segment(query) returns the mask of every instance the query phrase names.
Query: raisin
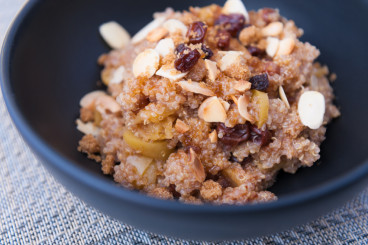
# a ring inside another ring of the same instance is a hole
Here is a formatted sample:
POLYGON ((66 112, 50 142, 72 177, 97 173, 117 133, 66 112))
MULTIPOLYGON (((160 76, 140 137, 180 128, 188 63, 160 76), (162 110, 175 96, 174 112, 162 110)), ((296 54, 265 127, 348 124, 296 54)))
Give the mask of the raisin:
POLYGON ((208 47, 206 45, 202 44, 201 48, 203 52, 204 52, 206 56, 205 55, 204 59, 210 59, 213 55, 213 51, 208 47))
POLYGON ((207 30, 207 26, 204 22, 198 21, 193 23, 189 26, 189 28, 187 34, 188 39, 189 37, 189 43, 191 44, 195 44, 202 43, 206 34, 207 30))
POLYGON ((194 66, 198 61, 201 56, 201 55, 198 50, 195 49, 190 51, 185 50, 181 53, 179 54, 179 58, 176 59, 174 64, 176 69, 182 72, 186 72, 193 68, 194 66))
POLYGON ((227 188, 232 186, 231 182, 223 176, 221 175, 220 175, 217 181, 222 187, 223 188, 227 188))
POLYGON ((265 73, 257 75, 256 75, 250 78, 249 81, 252 85, 251 84, 251 89, 255 89, 261 91, 266 91, 269 85, 268 75, 265 73))
POLYGON ((248 46, 247 49, 252 56, 254 56, 258 57, 264 54, 265 53, 264 50, 259 49, 258 47, 252 46, 248 46))
POLYGON ((230 33, 224 30, 219 30, 217 33, 216 38, 215 38, 217 41, 217 47, 220 49, 227 49, 229 47, 230 43, 231 36, 230 33))
POLYGON ((181 54, 186 50, 190 50, 189 46, 188 48, 184 43, 179 44, 176 48, 175 51, 176 54, 181 54))
POLYGON ((219 123, 217 126, 217 131, 224 136, 218 140, 226 147, 224 148, 230 148, 235 146, 242 142, 243 142, 249 139, 250 135, 249 125, 247 124, 241 124, 237 125, 232 128, 230 128, 226 127, 223 123, 219 123))
POLYGON ((241 30, 242 30, 245 24, 245 19, 244 15, 240 14, 228 14, 230 15, 221 14, 215 22, 215 25, 220 25, 222 29, 226 30, 227 31, 234 37, 236 37, 240 31, 241 30))
POLYGON ((261 146, 261 147, 264 146, 268 145, 271 141, 272 134, 271 133, 268 129, 266 129, 263 131, 255 126, 256 125, 250 125, 250 140, 251 140, 255 143, 261 146))
POLYGON ((263 20, 268 24, 272 22, 280 20, 279 19, 279 15, 275 9, 267 8, 263 8, 261 11, 261 15, 263 20))

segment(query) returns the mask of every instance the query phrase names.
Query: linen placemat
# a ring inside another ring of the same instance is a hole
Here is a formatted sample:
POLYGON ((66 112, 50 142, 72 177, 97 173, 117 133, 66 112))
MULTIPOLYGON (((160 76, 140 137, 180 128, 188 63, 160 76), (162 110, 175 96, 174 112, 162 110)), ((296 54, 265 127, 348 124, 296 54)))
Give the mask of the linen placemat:
MULTIPOLYGON (((111 218, 90 207, 62 187, 43 167, 30 150, 14 127, 8 114, 2 95, 0 95, 0 206, 0 244, 143 244, 204 244, 342 244, 368 244, 368 188, 342 207, 314 221, 277 234, 242 241, 213 243, 177 240, 141 231, 111 218)), ((21 0, 0 0, 0 42, 1 44, 6 30, 17 12, 25 1, 21 0)))

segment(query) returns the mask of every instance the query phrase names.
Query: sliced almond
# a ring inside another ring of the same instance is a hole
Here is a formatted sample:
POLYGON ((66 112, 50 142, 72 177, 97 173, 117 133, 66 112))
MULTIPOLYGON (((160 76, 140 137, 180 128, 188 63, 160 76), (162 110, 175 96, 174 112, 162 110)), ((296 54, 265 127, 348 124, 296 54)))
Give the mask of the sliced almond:
POLYGON ((249 22, 249 16, 245 6, 244 5, 241 0, 227 0, 222 9, 222 12, 225 14, 235 14, 233 13, 243 14, 245 18, 246 22, 249 22))
POLYGON ((238 106, 238 99, 233 95, 231 95, 231 98, 236 105, 238 106))
POLYGON ((124 66, 120 66, 113 72, 112 77, 110 81, 111 84, 117 84, 121 83, 124 79, 125 75, 125 68, 124 66))
POLYGON ((124 47, 129 43, 131 38, 130 35, 121 25, 114 21, 110 21, 110 22, 105 23, 100 26, 99 29, 100 34, 104 40, 111 48, 116 49, 120 49, 124 47))
POLYGON ((185 133, 186 132, 190 129, 188 125, 183 122, 182 120, 178 119, 177 119, 175 124, 175 128, 177 132, 181 133, 185 133))
POLYGON ((256 41, 258 28, 256 26, 252 25, 243 29, 239 34, 239 41, 244 45, 248 45, 255 41, 256 41))
POLYGON ((213 130, 209 135, 210 142, 213 143, 217 143, 218 139, 217 132, 216 130, 213 130))
POLYGON ((176 19, 169 19, 163 23, 163 27, 167 29, 168 30, 170 34, 179 33, 183 36, 185 36, 188 30, 188 29, 184 23, 176 19))
POLYGON ((77 130, 78 130, 83 133, 87 135, 90 134, 94 136, 98 136, 100 132, 100 128, 96 127, 93 122, 89 122, 85 123, 83 122, 79 119, 76 120, 77 126, 77 130))
POLYGON ((167 29, 163 27, 159 27, 159 28, 154 29, 147 34, 146 39, 151 42, 156 42, 160 40, 168 34, 168 30, 167 29))
POLYGON ((243 95, 239 97, 237 107, 238 105, 238 110, 240 115, 245 119, 251 122, 254 122, 254 120, 253 116, 249 114, 248 110, 249 98, 248 96, 243 95))
POLYGON ((226 101, 220 98, 219 99, 224 108, 226 112, 229 110, 230 106, 230 104, 226 101))
POLYGON ((269 24, 265 27, 261 29, 263 30, 261 31, 263 36, 269 36, 276 37, 281 34, 281 33, 283 30, 283 23, 281 22, 273 22, 269 24))
POLYGON ((215 81, 215 80, 219 74, 220 72, 217 68, 216 62, 206 59, 205 60, 205 66, 208 72, 208 77, 211 81, 215 81))
POLYGON ((207 122, 225 122, 225 121, 227 117, 226 112, 222 104, 219 99, 215 96, 213 96, 204 100, 198 110, 198 114, 199 118, 200 118, 207 122))
POLYGON ((202 183, 205 179, 206 176, 204 168, 200 160, 195 152, 192 148, 190 148, 189 153, 189 164, 194 172, 194 175, 197 181, 202 183))
POLYGON ((279 44, 280 42, 278 38, 270 37, 267 38, 267 43, 266 52, 268 56, 273 57, 275 56, 279 48, 279 44))
POLYGON ((227 51, 222 53, 226 54, 221 58, 220 63, 220 70, 223 71, 227 70, 229 68, 234 65, 236 65, 240 63, 240 57, 243 53, 244 52, 236 51, 227 51))
POLYGON ((204 83, 201 83, 189 81, 183 81, 185 80, 178 82, 178 86, 179 84, 182 88, 182 89, 186 91, 195 93, 200 94, 207 96, 214 96, 215 94, 209 88, 208 89, 204 83))
POLYGON ((133 73, 136 78, 139 77, 144 77, 148 78, 152 77, 155 73, 159 66, 160 57, 158 53, 158 52, 153 49, 146 49, 146 50, 140 53, 135 59, 133 63, 133 73))
POLYGON ((167 38, 160 40, 157 44, 155 48, 155 49, 159 54, 162 57, 164 57, 169 54, 173 52, 174 52, 175 46, 173 40, 171 38, 167 38))
POLYGON ((236 82, 235 81, 234 88, 234 89, 240 92, 244 92, 250 90, 252 84, 248 81, 241 80, 236 82))
POLYGON ((279 89, 279 95, 282 101, 284 102, 288 109, 290 109, 290 105, 288 101, 287 97, 282 86, 280 86, 279 89))
POLYGON ((312 129, 317 129, 322 125, 325 111, 325 100, 324 96, 320 92, 314 91, 305 91, 301 96, 298 103, 298 113, 300 118, 303 125, 307 126, 312 129))
POLYGON ((137 155, 131 155, 126 158, 126 163, 130 164, 136 168, 139 175, 142 176, 143 176, 145 172, 153 161, 153 159, 148 157, 137 155))
POLYGON ((174 68, 168 65, 163 65, 156 73, 156 75, 166 78, 167 78, 172 81, 176 81, 186 76, 188 74, 186 73, 182 73, 174 68))
POLYGON ((149 33, 153 30, 159 27, 163 24, 166 19, 166 17, 158 17, 149 23, 145 26, 133 36, 132 40, 131 40, 133 44, 135 44, 144 40, 149 33))
POLYGON ((81 100, 80 101, 80 106, 84 108, 90 108, 90 109, 94 107, 95 105, 95 100, 99 97, 104 96, 107 94, 103 91, 101 91, 97 90, 89 93, 83 96, 81 100))
POLYGON ((281 40, 279 44, 279 47, 276 53, 276 56, 285 55, 290 55, 293 50, 295 46, 295 40, 292 38, 288 37, 281 40))
POLYGON ((96 108, 99 112, 103 114, 109 111, 113 113, 119 112, 121 109, 120 105, 117 102, 113 97, 106 95, 96 98, 95 103, 96 108))

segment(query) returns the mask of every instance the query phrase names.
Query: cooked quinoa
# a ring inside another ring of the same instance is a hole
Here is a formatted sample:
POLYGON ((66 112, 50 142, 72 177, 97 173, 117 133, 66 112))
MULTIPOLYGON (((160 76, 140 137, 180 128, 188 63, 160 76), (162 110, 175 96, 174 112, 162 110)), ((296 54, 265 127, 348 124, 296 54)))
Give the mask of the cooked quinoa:
POLYGON ((113 175, 115 181, 127 188, 138 190, 154 197, 165 199, 174 199, 189 203, 240 204, 274 201, 277 197, 267 190, 273 183, 279 170, 294 174, 299 167, 309 167, 320 158, 320 144, 325 139, 326 125, 341 113, 333 103, 334 95, 328 79, 329 73, 327 68, 314 61, 321 54, 315 46, 297 39, 304 33, 292 20, 288 20, 280 15, 278 10, 266 8, 247 12, 240 0, 229 0, 223 6, 190 7, 189 11, 175 12, 170 8, 161 13, 155 13, 152 22, 131 38, 123 28, 113 21, 101 26, 100 31, 103 37, 114 49, 97 60, 102 67, 101 80, 107 87, 107 91, 93 91, 82 98, 77 128, 85 134, 79 143, 78 150, 100 163, 104 174, 113 175))

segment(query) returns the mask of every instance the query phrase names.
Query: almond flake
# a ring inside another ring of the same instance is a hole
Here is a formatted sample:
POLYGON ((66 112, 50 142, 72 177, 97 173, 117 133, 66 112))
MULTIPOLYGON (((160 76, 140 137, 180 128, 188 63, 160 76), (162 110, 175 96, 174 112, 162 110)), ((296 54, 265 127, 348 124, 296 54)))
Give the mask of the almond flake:
POLYGON ((305 91, 301 96, 298 103, 298 113, 300 118, 303 125, 307 126, 312 129, 317 129, 322 125, 325 111, 325 100, 324 96, 320 92, 314 91, 305 91))
POLYGON ((135 44, 144 40, 149 33, 153 30, 159 27, 163 24, 166 19, 166 17, 158 17, 149 23, 145 26, 133 36, 132 41, 133 44, 135 44))
POLYGON ((290 109, 290 105, 288 101, 287 97, 282 86, 280 86, 279 89, 279 95, 282 101, 284 102, 288 109, 290 109))
POLYGON ((107 112, 105 111, 109 111, 113 113, 119 112, 121 109, 120 105, 117 102, 113 97, 106 95, 102 96, 98 96, 100 97, 96 98, 95 103, 96 108, 99 112, 103 114, 107 112))
POLYGON ((117 84, 121 83, 124 79, 125 74, 125 70, 124 66, 120 66, 113 72, 112 77, 110 81, 111 84, 117 84))
POLYGON ((83 122, 79 119, 76 120, 77 126, 77 130, 85 134, 86 135, 90 134, 96 137, 97 136, 98 136, 100 132, 100 128, 99 128, 93 124, 95 123, 89 122, 85 123, 83 122))
POLYGON ((220 98, 219 99, 224 108, 226 112, 229 110, 230 106, 230 104, 226 101, 220 98))
POLYGON ((238 99, 233 95, 231 95, 231 98, 236 105, 238 105, 238 99))
POLYGON ((166 28, 160 27, 155 29, 151 31, 150 31, 146 37, 147 40, 151 42, 156 42, 160 40, 168 34, 168 32, 166 28))
POLYGON ((176 19, 169 19, 163 23, 163 27, 167 29, 168 30, 170 34, 179 33, 177 32, 181 33, 182 36, 185 36, 188 30, 188 29, 184 23, 176 19))
POLYGON ((266 52, 268 56, 273 57, 274 57, 277 52, 279 48, 279 44, 280 42, 278 38, 270 37, 267 38, 267 43, 266 52))
POLYGON ((91 109, 95 106, 95 102, 98 97, 104 96, 107 94, 103 91, 102 91, 96 90, 98 91, 93 91, 83 96, 81 100, 80 101, 80 106, 84 108, 88 108, 91 109))
POLYGON ((262 28, 262 35, 265 36, 270 36, 275 37, 279 35, 280 35, 283 30, 283 23, 281 22, 273 22, 269 24, 266 27, 262 28))
POLYGON ((175 46, 173 40, 170 38, 167 38, 160 40, 157 44, 155 48, 155 49, 159 54, 162 57, 164 57, 169 54, 174 52, 175 46))
POLYGON ((277 51, 276 56, 285 55, 290 55, 293 50, 295 46, 295 41, 294 39, 289 37, 290 38, 285 38, 280 41, 278 50, 277 51))
POLYGON ((188 125, 183 122, 182 120, 178 119, 177 119, 175 124, 175 128, 177 132, 181 133, 185 133, 186 132, 190 129, 188 125))
POLYGON ((226 54, 221 58, 220 63, 220 69, 221 71, 225 71, 226 70, 232 66, 240 63, 240 57, 243 53, 244 52, 236 51, 226 51, 222 53, 226 54))
POLYGON ((248 81, 240 80, 241 81, 237 81, 234 85, 234 89, 240 92, 244 92, 250 90, 252 84, 248 81))
POLYGON ((254 118, 249 113, 247 108, 249 103, 249 97, 244 95, 243 95, 239 97, 237 107, 238 105, 238 110, 240 115, 245 119, 251 122, 254 122, 254 118))
POLYGON ((120 49, 124 47, 129 43, 131 38, 130 37, 129 33, 119 24, 116 22, 112 21, 102 24, 99 28, 99 30, 100 34, 104 40, 111 48, 116 49, 120 49))
POLYGON ((199 118, 200 118, 207 122, 225 122, 225 121, 227 117, 226 112, 222 104, 219 99, 215 96, 213 96, 204 100, 198 110, 198 114, 199 118))
POLYGON ((186 91, 195 93, 200 94, 207 96, 213 96, 215 95, 209 88, 208 89, 204 83, 201 83, 189 81, 183 81, 185 80, 178 82, 178 86, 179 84, 182 88, 182 89, 186 91))
POLYGON ((210 142, 213 143, 217 143, 218 139, 217 132, 216 130, 213 130, 209 135, 210 142))
POLYGON ((166 78, 167 78, 172 81, 176 81, 186 76, 187 75, 187 71, 186 73, 182 73, 169 65, 163 65, 156 73, 156 75, 166 78))
POLYGON ((205 66, 208 72, 208 77, 211 81, 215 81, 215 80, 219 74, 220 72, 217 68, 216 62, 206 59, 205 60, 205 66))
POLYGON ((203 165, 195 152, 192 148, 190 148, 189 155, 189 165, 192 169, 194 171, 194 175, 197 181, 201 183, 204 181, 206 176, 205 171, 203 165))
POLYGON ((244 5, 241 0, 227 0, 222 9, 222 12, 225 14, 234 14, 238 13, 239 14, 243 14, 245 18, 246 22, 249 22, 249 16, 245 6, 244 5))
POLYGON ((133 73, 136 78, 139 77, 144 77, 149 78, 153 76, 158 68, 160 59, 158 52, 153 49, 146 49, 146 50, 140 53, 135 59, 133 63, 133 73))

